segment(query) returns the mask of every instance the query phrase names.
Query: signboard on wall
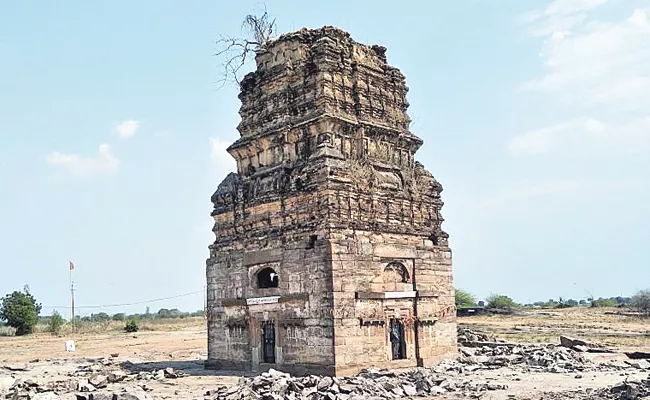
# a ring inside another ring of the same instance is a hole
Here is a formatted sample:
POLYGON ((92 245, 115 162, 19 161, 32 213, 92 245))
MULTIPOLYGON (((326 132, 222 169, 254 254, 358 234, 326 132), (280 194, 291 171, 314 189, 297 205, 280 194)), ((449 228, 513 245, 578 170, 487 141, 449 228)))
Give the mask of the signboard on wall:
POLYGON ((246 304, 249 305, 256 305, 269 304, 278 303, 280 296, 264 296, 266 297, 262 297, 250 298, 246 299, 246 304))

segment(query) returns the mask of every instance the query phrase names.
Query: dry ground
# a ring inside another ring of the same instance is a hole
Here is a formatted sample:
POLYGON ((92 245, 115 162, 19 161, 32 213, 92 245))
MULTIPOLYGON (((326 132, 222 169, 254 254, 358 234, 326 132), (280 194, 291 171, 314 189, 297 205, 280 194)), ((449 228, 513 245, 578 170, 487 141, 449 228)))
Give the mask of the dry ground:
POLYGON ((625 351, 632 350, 641 350, 650 351, 650 319, 620 315, 616 315, 621 310, 615 309, 581 307, 573 308, 546 310, 540 310, 520 315, 503 316, 505 315, 478 316, 459 318, 459 326, 494 335, 501 339, 516 342, 539 343, 558 343, 560 335, 572 336, 593 341, 625 351))
MULTIPOLYGON (((140 332, 128 334, 118 330, 123 325, 115 323, 91 328, 86 327, 84 333, 68 334, 57 337, 47 333, 40 333, 26 337, 0 337, 0 366, 11 363, 30 363, 31 370, 20 376, 44 381, 51 380, 58 375, 64 376, 80 362, 87 358, 111 357, 112 353, 117 353, 116 362, 129 361, 139 365, 160 369, 170 366, 187 372, 188 376, 166 382, 151 381, 148 385, 154 390, 150 394, 156 398, 191 398, 202 399, 205 392, 220 385, 231 385, 237 383, 238 373, 206 371, 202 368, 202 361, 206 358, 207 336, 204 318, 192 318, 183 320, 172 320, 147 326, 140 332), (76 353, 65 353, 64 340, 75 339, 77 349, 76 353)), ((616 310, 592 309, 581 308, 537 312, 520 316, 479 316, 459 318, 459 325, 473 330, 491 334, 510 341, 529 342, 558 342, 559 335, 567 335, 595 341, 623 350, 641 350, 650 351, 650 320, 607 314, 616 310)), ((578 380, 571 374, 524 374, 506 369, 495 371, 479 371, 477 377, 507 384, 511 387, 508 391, 491 392, 484 398, 503 399, 513 396, 517 398, 535 398, 535 394, 545 390, 562 390, 606 386, 622 380, 626 375, 641 378, 646 378, 649 372, 601 373, 591 373, 578 380)), ((619 355, 603 357, 621 359, 619 355)), ((7 373, 0 368, 0 376, 7 373)))

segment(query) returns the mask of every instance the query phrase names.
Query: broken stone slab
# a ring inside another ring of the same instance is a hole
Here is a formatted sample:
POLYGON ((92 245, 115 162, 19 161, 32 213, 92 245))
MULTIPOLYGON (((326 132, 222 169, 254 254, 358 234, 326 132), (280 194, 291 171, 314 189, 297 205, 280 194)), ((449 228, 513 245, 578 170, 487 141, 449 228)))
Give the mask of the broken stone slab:
POLYGON ((403 385, 402 388, 403 392, 408 396, 410 396, 412 397, 417 395, 417 391, 418 392, 416 387, 411 385, 403 385))
POLYGON ((625 360, 624 363, 638 369, 646 370, 650 369, 650 361, 643 359, 639 359, 641 360, 625 360))
POLYGON ((319 391, 323 391, 331 387, 333 383, 334 383, 332 378, 330 377, 324 377, 318 382, 317 389, 319 391))
POLYGON ((10 376, 0 376, 0 394, 4 393, 10 389, 14 384, 16 381, 16 379, 10 376))
POLYGON ((150 397, 144 390, 136 388, 127 388, 124 392, 117 394, 117 400, 149 400, 150 397))
POLYGON ((613 353, 614 351, 609 349, 602 345, 595 343, 579 339, 569 337, 565 336, 560 336, 560 345, 563 347, 570 348, 579 351, 583 352, 604 353, 613 353))
POLYGON ((624 353, 628 358, 633 359, 650 359, 650 353, 646 352, 627 352, 625 353, 624 353))
POLYGON ((163 369, 162 371, 164 378, 173 379, 179 378, 185 376, 186 374, 184 371, 175 369, 170 367, 163 369))
POLYGON ((96 389, 93 385, 89 383, 88 379, 80 379, 77 383, 77 391, 84 393, 94 392, 96 389))
POLYGON ((38 393, 32 397, 31 398, 30 400, 58 400, 59 396, 56 394, 52 392, 44 392, 42 393, 38 393))
POLYGON ((90 394, 88 398, 88 400, 116 400, 116 396, 115 394, 111 392, 102 391, 100 392, 95 392, 90 394))
POLYGON ((114 383, 123 381, 127 376, 127 375, 124 371, 118 370, 113 370, 108 373, 108 378, 109 382, 114 383))
POLYGON ((100 388, 99 389, 107 387, 109 380, 108 376, 104 375, 96 375, 90 378, 88 382, 96 388, 100 388))
POLYGON ((13 372, 23 372, 28 371, 31 369, 25 364, 6 364, 2 366, 4 367, 3 368, 13 372))

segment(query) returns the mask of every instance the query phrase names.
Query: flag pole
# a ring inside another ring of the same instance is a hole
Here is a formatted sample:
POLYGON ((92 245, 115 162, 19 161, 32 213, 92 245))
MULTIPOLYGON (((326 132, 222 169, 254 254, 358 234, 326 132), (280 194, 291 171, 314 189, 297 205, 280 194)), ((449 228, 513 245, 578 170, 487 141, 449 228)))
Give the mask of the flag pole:
POLYGON ((74 269, 72 261, 70 261, 69 264, 70 287, 71 293, 71 313, 72 331, 74 334, 75 330, 75 317, 74 296, 74 283, 72 279, 72 270, 74 269))

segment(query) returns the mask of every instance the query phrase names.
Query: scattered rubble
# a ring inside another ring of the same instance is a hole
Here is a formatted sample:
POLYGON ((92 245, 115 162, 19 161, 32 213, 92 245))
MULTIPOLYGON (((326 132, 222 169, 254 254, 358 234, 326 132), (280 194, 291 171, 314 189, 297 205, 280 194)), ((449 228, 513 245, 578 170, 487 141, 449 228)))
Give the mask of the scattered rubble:
MULTIPOLYGON (((619 399, 634 400, 650 396, 650 380, 632 380, 629 376, 639 377, 640 371, 650 371, 650 362, 642 357, 602 363, 591 362, 582 346, 589 348, 603 348, 595 344, 567 337, 561 339, 561 345, 508 343, 468 329, 459 329, 459 355, 457 359, 444 361, 435 367, 400 370, 367 369, 352 377, 337 377, 317 376, 295 377, 273 369, 256 377, 240 378, 238 384, 230 387, 223 386, 205 393, 204 400, 293 400, 306 399, 335 400, 419 398, 448 395, 464 398, 482 398, 489 392, 508 390, 507 380, 521 380, 521 376, 534 372, 571 374, 575 379, 587 378, 586 373, 619 372, 629 378, 618 385, 603 389, 578 390, 558 393, 542 394, 544 400, 575 399, 619 399)), ((33 374, 43 366, 36 360, 27 366, 13 364, 0 366, 0 371, 6 370, 12 376, 0 376, 0 399, 15 400, 148 400, 153 381, 167 382, 187 375, 183 370, 172 368, 160 368, 160 364, 154 362, 137 364, 127 361, 119 363, 114 357, 89 359, 57 359, 43 361, 52 365, 71 365, 55 381, 40 380, 55 377, 45 372, 45 377, 33 374)), ((182 362, 173 365, 182 368, 186 364, 182 362)), ((187 367, 192 368, 195 363, 187 361, 187 367)), ((507 394, 508 398, 517 399, 515 394, 507 394)))
POLYGON ((597 344, 561 336, 561 346, 553 344, 526 344, 499 342, 494 339, 467 329, 459 329, 460 356, 458 362, 472 366, 470 370, 485 368, 493 369, 507 366, 513 368, 518 368, 531 372, 535 371, 557 373, 596 371, 617 371, 632 367, 640 369, 650 369, 650 363, 624 363, 610 362, 597 364, 591 361, 583 354, 589 352, 602 352, 610 351, 603 346, 597 344))
POLYGON ((461 355, 457 361, 476 367, 472 369, 485 368, 493 369, 507 366, 522 368, 528 371, 536 371, 558 373, 591 371, 596 370, 617 370, 625 368, 624 365, 613 363, 597 364, 584 357, 580 352, 551 344, 541 345, 528 344, 524 345, 468 348, 461 348, 461 355))
POLYGON ((483 342, 496 342, 495 338, 487 335, 487 334, 478 333, 469 329, 459 328, 457 330, 457 340, 459 344, 464 345, 468 343, 483 342))
POLYGON ((614 351, 600 344, 595 343, 586 341, 579 339, 572 338, 565 336, 560 336, 560 345, 564 347, 569 348, 581 352, 588 352, 609 353, 613 353, 614 351))
MULTIPOLYGON (((134 373, 128 373, 118 367, 112 360, 102 359, 87 359, 84 363, 68 374, 68 378, 44 383, 39 382, 29 379, 23 379, 12 377, 0 376, 0 392, 5 399, 18 400, 108 400, 144 400, 149 398, 146 392, 149 388, 143 383, 138 383, 138 381, 175 379, 186 375, 183 371, 168 368, 150 371, 141 371, 134 373), (136 387, 125 387, 114 384, 130 382, 136 387)), ((3 368, 12 371, 27 371, 28 369, 11 365, 3 368)), ((60 361, 51 361, 55 364, 60 361)))
POLYGON ((609 387, 600 389, 587 389, 579 391, 569 391, 550 393, 544 393, 540 398, 546 400, 641 400, 650 398, 650 377, 647 379, 638 381, 629 379, 609 387))
POLYGON ((229 388, 222 387, 213 392, 206 393, 207 397, 216 400, 278 399, 310 399, 315 398, 333 400, 362 399, 398 399, 410 397, 425 397, 457 392, 467 398, 479 398, 486 391, 507 389, 507 386, 489 382, 479 382, 469 377, 456 379, 437 374, 433 369, 419 368, 403 372, 374 369, 367 369, 353 377, 338 378, 313 376, 297 377, 272 369, 258 376, 251 378, 241 378, 238 385, 229 388))

